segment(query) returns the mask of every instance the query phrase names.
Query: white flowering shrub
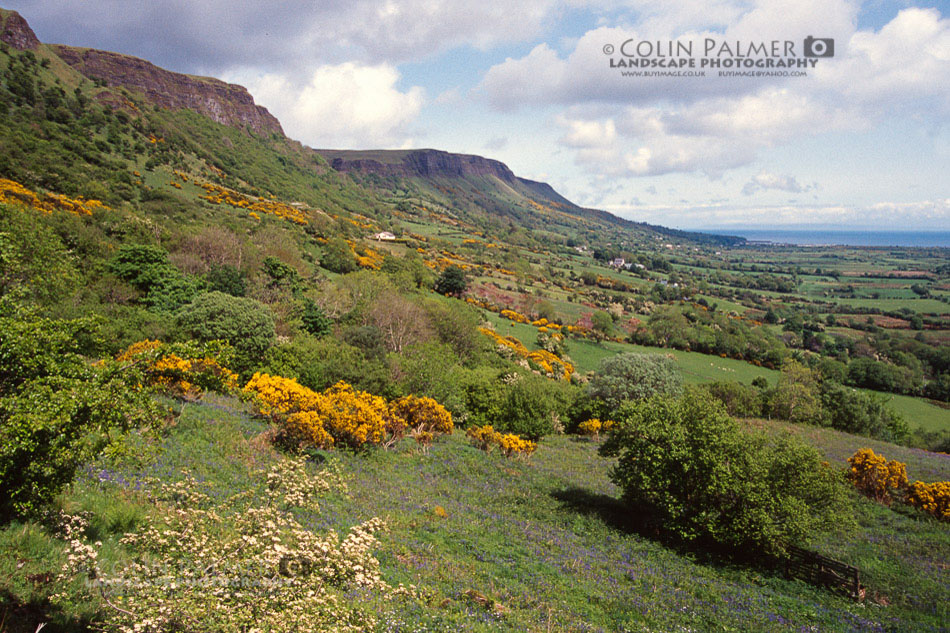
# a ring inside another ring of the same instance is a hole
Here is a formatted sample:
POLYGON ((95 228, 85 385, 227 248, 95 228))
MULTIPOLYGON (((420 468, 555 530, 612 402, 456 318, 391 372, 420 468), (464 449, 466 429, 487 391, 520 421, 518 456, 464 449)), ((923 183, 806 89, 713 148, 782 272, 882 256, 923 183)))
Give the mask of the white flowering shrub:
POLYGON ((321 536, 302 526, 295 515, 295 508, 315 510, 318 496, 343 485, 338 475, 329 469, 315 476, 307 473, 304 459, 287 459, 272 468, 257 488, 214 500, 212 491, 192 478, 171 485, 157 484, 149 493, 162 518, 120 539, 134 555, 131 561, 104 570, 97 553, 102 543, 88 544, 83 537, 88 522, 80 516, 67 516, 62 524, 69 550, 63 577, 86 576, 86 588, 104 604, 102 630, 126 633, 154 633, 172 631, 268 632, 273 631, 363 631, 375 626, 374 616, 358 604, 350 591, 357 588, 378 597, 415 596, 415 588, 392 587, 380 577, 379 564, 372 552, 378 543, 375 535, 386 528, 382 520, 374 518, 355 527, 342 539, 333 532, 321 536))

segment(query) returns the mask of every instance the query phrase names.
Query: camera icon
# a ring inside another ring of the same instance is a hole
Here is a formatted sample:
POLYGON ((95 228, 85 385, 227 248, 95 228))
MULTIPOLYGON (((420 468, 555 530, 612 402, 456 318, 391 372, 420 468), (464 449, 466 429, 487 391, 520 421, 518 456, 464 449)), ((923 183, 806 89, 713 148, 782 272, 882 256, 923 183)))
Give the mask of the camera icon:
POLYGON ((809 36, 804 39, 803 53, 805 57, 817 58, 834 57, 834 39, 830 38, 816 38, 809 36))

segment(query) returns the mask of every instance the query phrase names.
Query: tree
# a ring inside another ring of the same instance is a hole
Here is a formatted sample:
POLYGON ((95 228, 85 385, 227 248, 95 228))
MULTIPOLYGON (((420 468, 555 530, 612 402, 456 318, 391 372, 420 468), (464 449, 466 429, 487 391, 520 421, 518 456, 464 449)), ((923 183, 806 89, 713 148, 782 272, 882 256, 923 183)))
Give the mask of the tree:
POLYGON ((596 311, 591 315, 592 328, 597 334, 603 337, 607 337, 613 330, 613 319, 609 313, 602 311, 596 311))
POLYGON ((270 310, 264 305, 253 299, 236 297, 220 292, 214 291, 200 295, 191 303, 185 306, 178 315, 177 324, 183 334, 202 341, 223 340, 231 344, 236 350, 236 368, 243 371, 247 370, 258 363, 264 352, 272 345, 275 338, 275 325, 270 310))
POLYGON ((325 248, 320 264, 325 269, 341 274, 351 272, 356 270, 357 266, 355 255, 352 249, 346 241, 340 237, 336 237, 329 240, 325 248))
POLYGON ((464 272, 459 266, 448 266, 442 273, 438 279, 435 286, 435 290, 443 295, 460 297, 467 288, 467 280, 464 272))
POLYGON ((304 310, 301 318, 304 330, 317 337, 321 337, 330 333, 332 328, 332 321, 314 301, 306 299, 304 310))
POLYGON ((603 360, 598 371, 587 385, 587 393, 592 399, 601 403, 607 412, 616 410, 625 401, 630 400, 634 401, 647 399, 655 395, 676 395, 681 387, 681 378, 671 358, 657 354, 624 353, 609 357, 603 360))
POLYGON ((817 450, 789 436, 779 439, 759 433, 748 432, 699 390, 692 390, 679 399, 657 397, 645 402, 625 404, 617 414, 617 423, 600 450, 602 456, 619 458, 609 476, 621 488, 625 504, 640 516, 645 513, 655 525, 679 539, 734 552, 781 554, 788 545, 804 544, 823 529, 832 527, 841 519, 846 498, 839 474, 823 461, 817 450))

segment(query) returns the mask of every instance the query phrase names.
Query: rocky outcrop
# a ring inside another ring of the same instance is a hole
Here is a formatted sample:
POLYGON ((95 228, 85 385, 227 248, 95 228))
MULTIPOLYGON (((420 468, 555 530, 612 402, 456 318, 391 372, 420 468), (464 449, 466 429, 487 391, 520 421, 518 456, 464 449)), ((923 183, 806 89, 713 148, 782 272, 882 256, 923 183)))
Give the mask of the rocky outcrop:
POLYGON ((457 154, 431 149, 420 150, 377 150, 373 151, 323 150, 315 150, 327 159, 335 170, 343 172, 371 173, 386 177, 404 178, 409 177, 451 177, 494 176, 505 182, 514 183, 517 179, 505 163, 475 155, 457 154))
POLYGON ((15 11, 0 10, 0 40, 14 48, 20 50, 35 50, 40 43, 38 39, 25 19, 15 11))
POLYGON ((172 109, 190 109, 204 115, 221 124, 239 128, 249 128, 259 134, 276 133, 283 136, 283 131, 278 120, 263 107, 255 104, 251 95, 244 87, 211 78, 199 77, 172 72, 158 67, 145 60, 117 53, 92 49, 56 45, 52 47, 66 63, 87 77, 103 81, 109 86, 126 88, 143 93, 149 101, 161 107, 172 109))

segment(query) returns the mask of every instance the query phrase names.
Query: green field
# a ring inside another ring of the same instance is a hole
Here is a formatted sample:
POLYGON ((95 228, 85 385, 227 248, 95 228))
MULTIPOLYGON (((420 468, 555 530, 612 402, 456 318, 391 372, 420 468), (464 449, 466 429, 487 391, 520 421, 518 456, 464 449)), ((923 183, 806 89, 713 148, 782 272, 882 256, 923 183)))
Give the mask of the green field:
MULTIPOLYGON (((568 354, 580 373, 596 371, 602 359, 618 353, 633 352, 672 355, 686 383, 695 384, 720 380, 732 380, 747 384, 757 377, 764 377, 773 385, 778 379, 780 371, 755 366, 743 361, 692 352, 634 345, 609 341, 601 342, 579 339, 568 339, 568 354)), ((928 431, 941 431, 950 430, 950 409, 937 406, 923 399, 903 395, 884 393, 891 406, 905 418, 912 429, 919 428, 928 431)), ((530 349, 534 349, 537 330, 532 325, 515 323, 493 313, 483 312, 499 333, 513 335, 530 349)))

